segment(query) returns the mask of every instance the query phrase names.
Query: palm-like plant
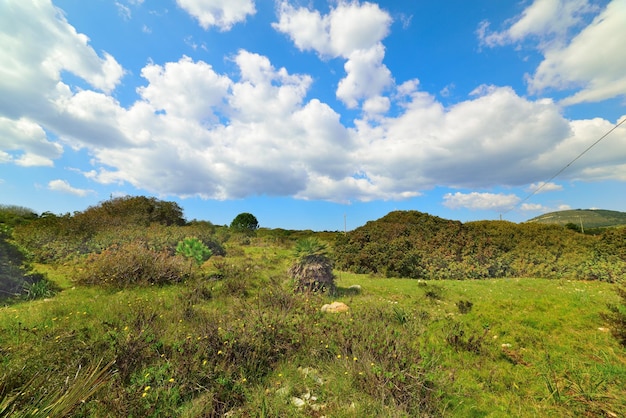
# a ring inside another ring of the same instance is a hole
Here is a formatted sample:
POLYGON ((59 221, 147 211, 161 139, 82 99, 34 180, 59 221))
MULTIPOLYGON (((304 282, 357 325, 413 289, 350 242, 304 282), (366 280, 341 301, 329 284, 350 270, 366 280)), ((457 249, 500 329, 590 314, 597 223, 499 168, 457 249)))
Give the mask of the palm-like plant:
POLYGON ((176 254, 184 256, 190 260, 190 270, 189 274, 191 275, 192 267, 194 260, 198 266, 211 257, 212 251, 201 241, 195 237, 186 237, 185 239, 179 242, 176 248, 176 254))
POLYGON ((289 274, 296 280, 296 289, 299 291, 322 291, 326 290, 333 291, 335 286, 334 281, 333 266, 332 262, 327 255, 327 245, 314 238, 306 238, 298 241, 294 249, 294 253, 296 260, 289 270, 289 274))

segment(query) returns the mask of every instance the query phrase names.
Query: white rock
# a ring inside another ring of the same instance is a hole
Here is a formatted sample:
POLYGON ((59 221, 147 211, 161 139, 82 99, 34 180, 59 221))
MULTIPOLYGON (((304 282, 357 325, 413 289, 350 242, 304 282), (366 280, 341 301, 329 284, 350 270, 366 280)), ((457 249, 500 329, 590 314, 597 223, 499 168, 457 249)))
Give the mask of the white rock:
POLYGON ((296 397, 292 397, 291 399, 291 403, 298 408, 300 408, 304 407, 306 403, 303 399, 296 397))

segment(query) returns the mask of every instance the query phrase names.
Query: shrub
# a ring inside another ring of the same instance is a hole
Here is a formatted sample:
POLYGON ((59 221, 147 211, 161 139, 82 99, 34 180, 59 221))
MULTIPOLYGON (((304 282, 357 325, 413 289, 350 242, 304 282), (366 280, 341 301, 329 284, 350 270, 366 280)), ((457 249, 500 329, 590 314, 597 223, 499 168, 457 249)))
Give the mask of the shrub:
POLYGON ((616 287, 616 291, 621 299, 621 303, 617 305, 612 304, 608 306, 609 312, 603 313, 602 312, 601 317, 610 324, 610 329, 612 334, 620 343, 622 345, 626 347, 626 287, 616 287))
POLYGON ((473 306, 472 302, 468 300, 459 300, 456 304, 461 314, 465 314, 470 312, 473 306))
POLYGON ((461 323, 449 319, 446 324, 446 329, 443 330, 446 332, 446 342, 456 351, 462 350, 477 354, 481 354, 483 350, 483 344, 489 330, 486 326, 482 333, 474 332, 467 333, 461 323))
POLYGON ((125 287, 135 285, 148 285, 172 283, 179 282, 185 279, 188 275, 184 260, 180 257, 174 257, 165 251, 156 251, 148 249, 143 242, 134 242, 111 247, 98 254, 89 255, 84 270, 79 271, 77 279, 80 283, 125 287))

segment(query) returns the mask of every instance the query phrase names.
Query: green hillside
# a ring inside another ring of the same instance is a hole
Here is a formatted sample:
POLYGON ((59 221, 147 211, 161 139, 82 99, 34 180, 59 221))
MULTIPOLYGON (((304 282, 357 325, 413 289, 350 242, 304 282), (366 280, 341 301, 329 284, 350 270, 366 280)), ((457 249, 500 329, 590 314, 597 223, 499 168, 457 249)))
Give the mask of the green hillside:
POLYGON ((402 277, 418 279, 477 279, 511 277, 534 277, 618 281, 626 272, 626 253, 625 249, 626 228, 610 228, 597 235, 583 234, 556 224, 528 223, 517 224, 503 221, 483 221, 463 223, 443 219, 416 211, 396 211, 337 238, 335 249, 337 267, 356 273, 368 273, 389 277, 402 277))
POLYGON ((599 228, 604 228, 622 226, 626 226, 626 212, 597 209, 577 209, 575 210, 569 210, 553 212, 548 213, 538 216, 527 221, 529 223, 555 224, 566 225, 571 223, 578 225, 582 224, 584 229, 599 228))
POLYGON ((42 278, 27 288, 29 296, 0 300, 0 417, 292 417, 296 418, 323 417, 626 417, 623 383, 626 379, 626 287, 626 228, 612 228, 595 237, 558 226, 491 221, 460 223, 413 211, 393 212, 349 233, 275 230, 240 231, 202 221, 183 222, 176 204, 139 197, 115 198, 71 215, 46 215, 0 223, 0 259, 16 268, 0 268, 0 281, 31 271, 42 278), (325 250, 335 262, 334 285, 327 291, 303 291, 294 268, 315 255, 305 271, 321 272, 325 250), (333 302, 343 302, 345 310, 334 312, 325 310, 333 302), (198 259, 193 255, 206 246, 211 250, 198 259), (459 280, 426 280, 422 278, 453 278, 459 280))

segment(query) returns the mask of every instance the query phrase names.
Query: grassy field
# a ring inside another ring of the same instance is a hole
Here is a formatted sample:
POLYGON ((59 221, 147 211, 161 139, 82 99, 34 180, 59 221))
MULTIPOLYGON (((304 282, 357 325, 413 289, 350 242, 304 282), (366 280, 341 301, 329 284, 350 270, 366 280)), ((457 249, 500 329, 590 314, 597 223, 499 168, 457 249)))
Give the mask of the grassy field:
POLYGON ((273 417, 456 416, 461 417, 626 416, 626 350, 611 337, 599 314, 617 300, 612 283, 535 279, 509 279, 470 281, 425 281, 374 277, 337 271, 336 295, 295 294, 285 272, 291 260, 290 249, 254 239, 250 245, 232 246, 225 257, 211 260, 201 268, 210 272, 218 261, 226 272, 222 279, 193 281, 176 285, 111 289, 74 285, 72 278, 75 266, 37 266, 63 290, 51 298, 0 307, 0 416, 12 408, 24 416, 55 416, 49 405, 70 404, 67 410, 74 416, 189 416, 273 417), (337 300, 348 304, 350 311, 338 314, 320 313, 321 305, 337 300), (94 394, 82 403, 77 389, 93 387, 94 394), (361 293, 349 291, 350 285, 361 285, 361 293))
POLYGON ((543 214, 527 221, 528 222, 533 222, 564 225, 568 224, 581 225, 583 229, 615 227, 626 225, 626 213, 617 211, 586 209, 579 209, 577 210, 565 210, 543 214))

